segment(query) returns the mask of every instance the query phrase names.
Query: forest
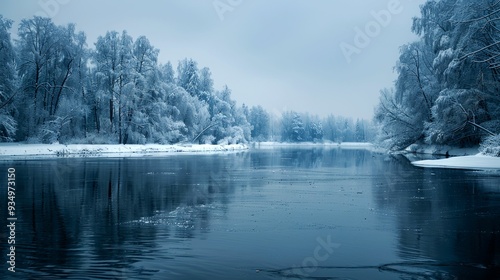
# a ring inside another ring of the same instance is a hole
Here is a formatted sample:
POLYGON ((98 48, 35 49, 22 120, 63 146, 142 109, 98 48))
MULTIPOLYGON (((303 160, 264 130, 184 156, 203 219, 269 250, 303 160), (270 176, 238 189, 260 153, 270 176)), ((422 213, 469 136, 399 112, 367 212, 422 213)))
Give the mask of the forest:
POLYGON ((421 15, 413 20, 412 31, 419 36, 419 40, 401 46, 399 59, 395 67, 398 76, 393 87, 381 90, 379 105, 376 107, 374 119, 378 127, 377 140, 389 149, 399 150, 415 143, 431 145, 446 145, 464 147, 481 145, 483 152, 500 156, 500 25, 500 1, 484 0, 463 1, 459 0, 430 0, 421 6, 421 15))
POLYGON ((226 85, 221 89, 215 89, 210 68, 199 66, 195 60, 187 58, 178 62, 175 70, 171 62, 162 63, 158 61, 159 50, 154 47, 146 37, 133 38, 126 32, 109 31, 98 39, 92 47, 88 46, 85 32, 77 31, 75 25, 57 26, 48 18, 36 16, 30 19, 24 19, 19 23, 16 40, 11 39, 12 21, 0 15, 0 142, 46 143, 133 144, 156 143, 165 144, 180 143, 233 144, 254 141, 318 142, 327 141, 371 141, 376 135, 371 121, 343 117, 332 115, 321 118, 312 114, 287 111, 278 116, 269 113, 261 106, 238 106, 231 96, 231 91, 226 85))

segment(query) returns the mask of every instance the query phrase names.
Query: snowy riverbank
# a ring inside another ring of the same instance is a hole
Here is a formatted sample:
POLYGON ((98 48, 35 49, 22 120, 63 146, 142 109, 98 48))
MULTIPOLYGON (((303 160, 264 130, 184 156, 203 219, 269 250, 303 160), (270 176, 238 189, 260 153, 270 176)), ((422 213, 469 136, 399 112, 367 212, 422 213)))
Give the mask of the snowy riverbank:
POLYGON ((448 158, 444 159, 426 160, 416 161, 412 162, 413 165, 421 167, 434 168, 442 168, 461 169, 484 170, 500 170, 500 157, 485 156, 485 155, 478 154, 471 156, 461 156, 448 158))
POLYGON ((468 156, 475 155, 479 153, 479 147, 461 148, 451 146, 443 145, 432 145, 412 144, 403 151, 405 152, 419 154, 435 155, 444 156, 468 156))
POLYGON ((141 145, 129 145, 107 144, 102 145, 86 144, 72 144, 68 145, 56 144, 32 144, 9 143, 5 144, 0 144, 0 158, 5 159, 35 157, 112 157, 110 156, 125 157, 171 153, 207 153, 220 152, 241 151, 249 149, 247 145, 240 144, 230 145, 190 145, 186 144, 170 145, 151 144, 141 145))
POLYGON ((500 170, 500 157, 496 157, 485 155, 479 153, 479 147, 463 148, 451 147, 453 146, 425 145, 413 144, 404 150, 406 157, 411 160, 413 165, 420 167, 431 168, 467 169, 476 170, 500 170), (416 160, 414 159, 420 157, 417 155, 440 156, 450 156, 449 158, 439 159, 416 160))

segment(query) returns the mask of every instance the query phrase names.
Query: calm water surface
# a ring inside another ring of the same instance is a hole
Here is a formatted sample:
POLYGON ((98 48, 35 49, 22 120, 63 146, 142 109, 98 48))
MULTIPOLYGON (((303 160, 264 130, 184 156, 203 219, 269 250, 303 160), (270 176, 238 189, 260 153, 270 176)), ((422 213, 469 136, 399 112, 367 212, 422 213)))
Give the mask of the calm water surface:
MULTIPOLYGON (((16 274, 7 271, 7 229, 1 231, 3 264, 0 279, 316 279, 500 279, 500 173, 486 172, 415 168, 403 157, 384 155, 360 149, 276 148, 252 150, 244 153, 211 155, 177 155, 162 157, 124 158, 64 158, 0 162, 0 170, 5 175, 9 167, 16 168, 17 181, 16 208, 18 220, 16 224, 16 274)), ((0 218, 6 223, 6 196, 2 194, 0 218)), ((2 186, 7 186, 6 176, 2 176, 2 186)))

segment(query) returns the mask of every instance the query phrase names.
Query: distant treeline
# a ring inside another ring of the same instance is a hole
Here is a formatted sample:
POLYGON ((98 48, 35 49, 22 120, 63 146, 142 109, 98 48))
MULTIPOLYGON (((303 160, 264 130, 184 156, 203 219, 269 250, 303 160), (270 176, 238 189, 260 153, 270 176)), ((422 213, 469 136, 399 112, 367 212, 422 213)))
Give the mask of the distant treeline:
POLYGON ((121 143, 125 144, 194 142, 199 143, 244 143, 250 141, 324 141, 366 141, 373 138, 370 122, 338 117, 331 117, 321 120, 316 116, 287 112, 278 117, 271 115, 261 107, 237 106, 231 95, 231 90, 226 86, 219 90, 214 89, 210 68, 199 68, 197 62, 191 59, 185 59, 179 62, 175 71, 170 61, 163 65, 158 62, 158 49, 154 48, 146 37, 142 36, 134 40, 125 30, 121 33, 111 31, 98 38, 93 48, 87 47, 85 33, 76 31, 75 25, 57 26, 49 18, 35 17, 20 21, 16 42, 11 41, 10 31, 13 22, 0 16, 0 141, 25 141, 29 143, 121 143))
MULTIPOLYGON (((294 111, 286 111, 276 120, 271 119, 270 125, 270 129, 263 129, 264 133, 260 133, 260 126, 255 126, 252 135, 256 141, 262 141, 304 142, 321 142, 325 141, 336 142, 372 142, 375 138, 375 129, 371 121, 360 119, 355 119, 331 115, 327 117, 323 118, 306 113, 301 114, 294 111)), ((258 124, 258 120, 254 118, 260 114, 255 115, 251 114, 251 123, 258 124)))
POLYGON ((484 0, 461 1, 457 0, 432 0, 421 6, 421 15, 413 20, 412 31, 421 37, 418 41, 402 46, 400 56, 395 68, 399 75, 393 89, 384 89, 381 93, 380 102, 376 110, 375 119, 379 127, 378 140, 387 147, 393 149, 402 149, 414 143, 443 144, 458 146, 470 146, 484 143, 486 150, 496 147, 496 154, 500 154, 500 1, 484 0))

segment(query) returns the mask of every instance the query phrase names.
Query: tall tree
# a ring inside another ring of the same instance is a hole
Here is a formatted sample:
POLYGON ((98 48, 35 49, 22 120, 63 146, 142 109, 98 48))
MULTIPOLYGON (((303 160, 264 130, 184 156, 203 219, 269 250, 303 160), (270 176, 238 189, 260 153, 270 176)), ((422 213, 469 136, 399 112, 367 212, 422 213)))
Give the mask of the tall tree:
POLYGON ((170 61, 165 64, 160 66, 161 71, 160 73, 162 81, 166 83, 173 83, 175 82, 174 78, 175 74, 172 65, 170 62, 170 61))
POLYGON ((23 108, 30 111, 22 114, 28 117, 22 119, 24 125, 23 136, 30 137, 37 135, 41 141, 51 142, 59 138, 60 130, 64 124, 56 114, 63 96, 73 92, 74 88, 68 86, 72 74, 78 64, 77 60, 81 55, 75 28, 72 24, 65 27, 57 27, 49 18, 35 17, 28 20, 22 20, 19 27, 17 46, 19 50, 19 74, 21 78, 21 85, 24 95, 25 103, 23 108))
MULTIPOLYGON (((88 129, 87 125, 89 89, 87 80, 88 70, 87 64, 89 56, 89 52, 86 43, 86 35, 82 32, 77 32, 71 31, 74 36, 68 36, 69 41, 66 42, 67 46, 71 46, 68 50, 73 58, 72 69, 68 77, 66 84, 66 93, 60 99, 60 104, 55 114, 54 120, 52 121, 53 127, 50 131, 55 131, 59 136, 60 140, 66 141, 68 139, 85 137, 88 129), (61 128, 58 131, 57 127, 61 128)), ((72 29, 75 27, 71 25, 72 29)))
POLYGON ((249 116, 249 120, 252 127, 252 131, 251 135, 253 140, 260 141, 264 141, 269 139, 270 133, 270 117, 268 113, 264 109, 262 106, 255 106, 250 109, 249 116))
POLYGON ((179 62, 177 69, 177 84, 184 89, 193 96, 199 96, 200 79, 199 76, 197 63, 192 59, 187 59, 187 58, 179 62))
POLYGON ((421 7, 421 16, 414 19, 412 31, 421 36, 421 41, 404 46, 397 66, 398 76, 393 94, 383 90, 375 118, 381 127, 379 138, 390 146, 401 148, 412 143, 425 140, 428 144, 477 145, 484 136, 500 132, 500 103, 499 92, 500 86, 497 63, 500 52, 499 34, 497 26, 499 20, 500 2, 489 0, 462 1, 458 0, 426 1, 421 7))
POLYGON ((198 86, 199 94, 199 99, 205 101, 205 102, 209 102, 212 97, 213 99, 213 80, 211 76, 211 72, 209 68, 205 67, 200 70, 199 81, 199 88, 198 86))
POLYGON ((135 90, 135 75, 134 67, 136 67, 132 51, 133 40, 124 30, 120 36, 117 31, 107 32, 104 37, 100 36, 97 41, 94 58, 97 69, 96 74, 100 83, 99 87, 102 89, 103 94, 109 101, 109 108, 106 110, 109 114, 109 121, 108 126, 110 134, 117 134, 119 143, 123 143, 127 140, 126 133, 126 125, 125 123, 131 108, 137 102, 137 98, 135 90))
POLYGON ((144 136, 144 131, 149 123, 149 117, 153 117, 151 114, 150 107, 153 106, 154 95, 158 93, 159 81, 158 56, 159 50, 155 49, 145 36, 141 36, 133 43, 132 55, 130 63, 135 64, 130 71, 130 75, 134 78, 130 85, 122 118, 124 123, 123 132, 123 143, 143 143, 147 140, 144 136))
POLYGON ((15 64, 16 55, 12 43, 9 30, 12 26, 12 21, 4 18, 0 14, 0 141, 11 141, 15 140, 17 128, 17 122, 15 118, 16 111, 14 105, 14 98, 17 92, 15 64))

